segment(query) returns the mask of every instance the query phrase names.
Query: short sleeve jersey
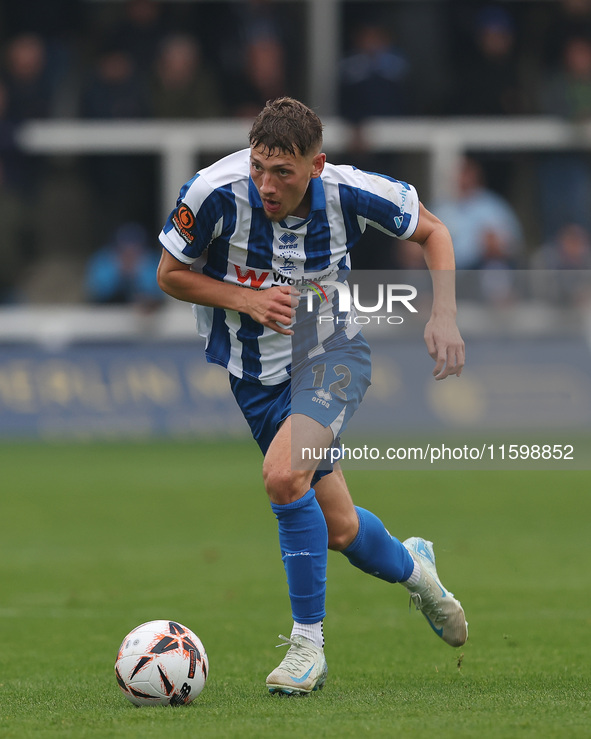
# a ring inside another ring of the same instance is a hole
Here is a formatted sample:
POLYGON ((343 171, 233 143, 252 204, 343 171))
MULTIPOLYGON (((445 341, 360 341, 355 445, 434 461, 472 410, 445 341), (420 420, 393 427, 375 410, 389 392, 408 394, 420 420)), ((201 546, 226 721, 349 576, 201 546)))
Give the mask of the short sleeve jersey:
MULTIPOLYGON (((215 279, 253 289, 266 289, 274 285, 298 285, 330 278, 350 267, 349 253, 369 225, 398 238, 410 238, 417 227, 419 212, 418 194, 413 186, 386 176, 363 171, 350 166, 326 164, 321 176, 310 181, 311 207, 307 218, 273 222, 265 216, 261 199, 250 175, 250 150, 246 149, 230 155, 200 171, 182 187, 176 205, 160 234, 160 243, 176 259, 215 279)), ((290 378, 291 338, 258 323, 248 315, 225 309, 194 306, 199 332, 206 340, 206 354, 208 361, 222 365, 235 376, 267 385, 277 384, 290 378)), ((318 352, 330 336, 318 335, 318 352)))

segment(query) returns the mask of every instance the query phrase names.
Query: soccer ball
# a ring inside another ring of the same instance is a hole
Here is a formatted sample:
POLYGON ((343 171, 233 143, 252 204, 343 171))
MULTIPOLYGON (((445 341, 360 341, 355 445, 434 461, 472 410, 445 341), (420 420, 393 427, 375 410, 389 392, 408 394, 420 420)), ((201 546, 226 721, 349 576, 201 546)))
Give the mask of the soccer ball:
POLYGON ((208 658, 202 643, 194 633, 178 622, 162 620, 156 620, 139 625, 125 637, 119 649, 115 666, 115 675, 119 686, 126 698, 137 706, 154 705, 169 705, 176 706, 190 703, 201 693, 206 681, 209 667, 208 658))

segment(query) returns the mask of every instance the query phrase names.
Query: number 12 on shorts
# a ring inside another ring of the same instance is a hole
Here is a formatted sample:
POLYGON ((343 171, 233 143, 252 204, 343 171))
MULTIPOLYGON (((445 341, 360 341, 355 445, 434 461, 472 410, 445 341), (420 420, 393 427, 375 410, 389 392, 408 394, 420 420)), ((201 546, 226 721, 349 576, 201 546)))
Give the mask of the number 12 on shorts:
MULTIPOLYGON (((347 396, 344 391, 349 385, 351 381, 351 371, 346 365, 338 364, 330 368, 332 371, 330 375, 334 374, 336 378, 328 387, 328 392, 342 400, 347 401, 347 396)), ((319 363, 312 366, 312 372, 314 373, 313 388, 323 388, 327 368, 326 363, 319 363)))

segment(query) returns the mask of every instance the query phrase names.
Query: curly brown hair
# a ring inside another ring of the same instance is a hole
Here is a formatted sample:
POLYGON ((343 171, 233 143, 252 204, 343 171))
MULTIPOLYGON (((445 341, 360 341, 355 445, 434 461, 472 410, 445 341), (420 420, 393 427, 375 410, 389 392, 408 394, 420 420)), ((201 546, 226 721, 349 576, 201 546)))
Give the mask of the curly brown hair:
POLYGON ((299 101, 289 97, 282 97, 277 99, 268 101, 263 109, 255 119, 249 134, 249 141, 252 148, 263 146, 269 155, 277 151, 290 154, 294 156, 298 153, 305 156, 312 152, 317 153, 322 145, 322 136, 323 126, 319 117, 309 108, 299 101))

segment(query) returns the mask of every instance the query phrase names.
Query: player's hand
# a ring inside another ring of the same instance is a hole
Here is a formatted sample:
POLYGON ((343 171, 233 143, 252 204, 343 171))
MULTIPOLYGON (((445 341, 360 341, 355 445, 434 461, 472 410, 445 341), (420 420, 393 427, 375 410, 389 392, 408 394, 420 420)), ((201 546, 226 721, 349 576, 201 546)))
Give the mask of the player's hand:
POLYGON ((460 376, 465 362, 465 346, 454 318, 450 316, 432 317, 426 325, 424 336, 428 351, 436 363, 432 373, 437 381, 452 375, 460 376))
POLYGON ((292 323, 298 303, 299 292, 295 288, 288 286, 274 286, 267 289, 249 291, 247 303, 248 307, 247 312, 254 320, 271 329, 281 334, 288 335, 293 335, 293 330, 288 328, 292 323))

